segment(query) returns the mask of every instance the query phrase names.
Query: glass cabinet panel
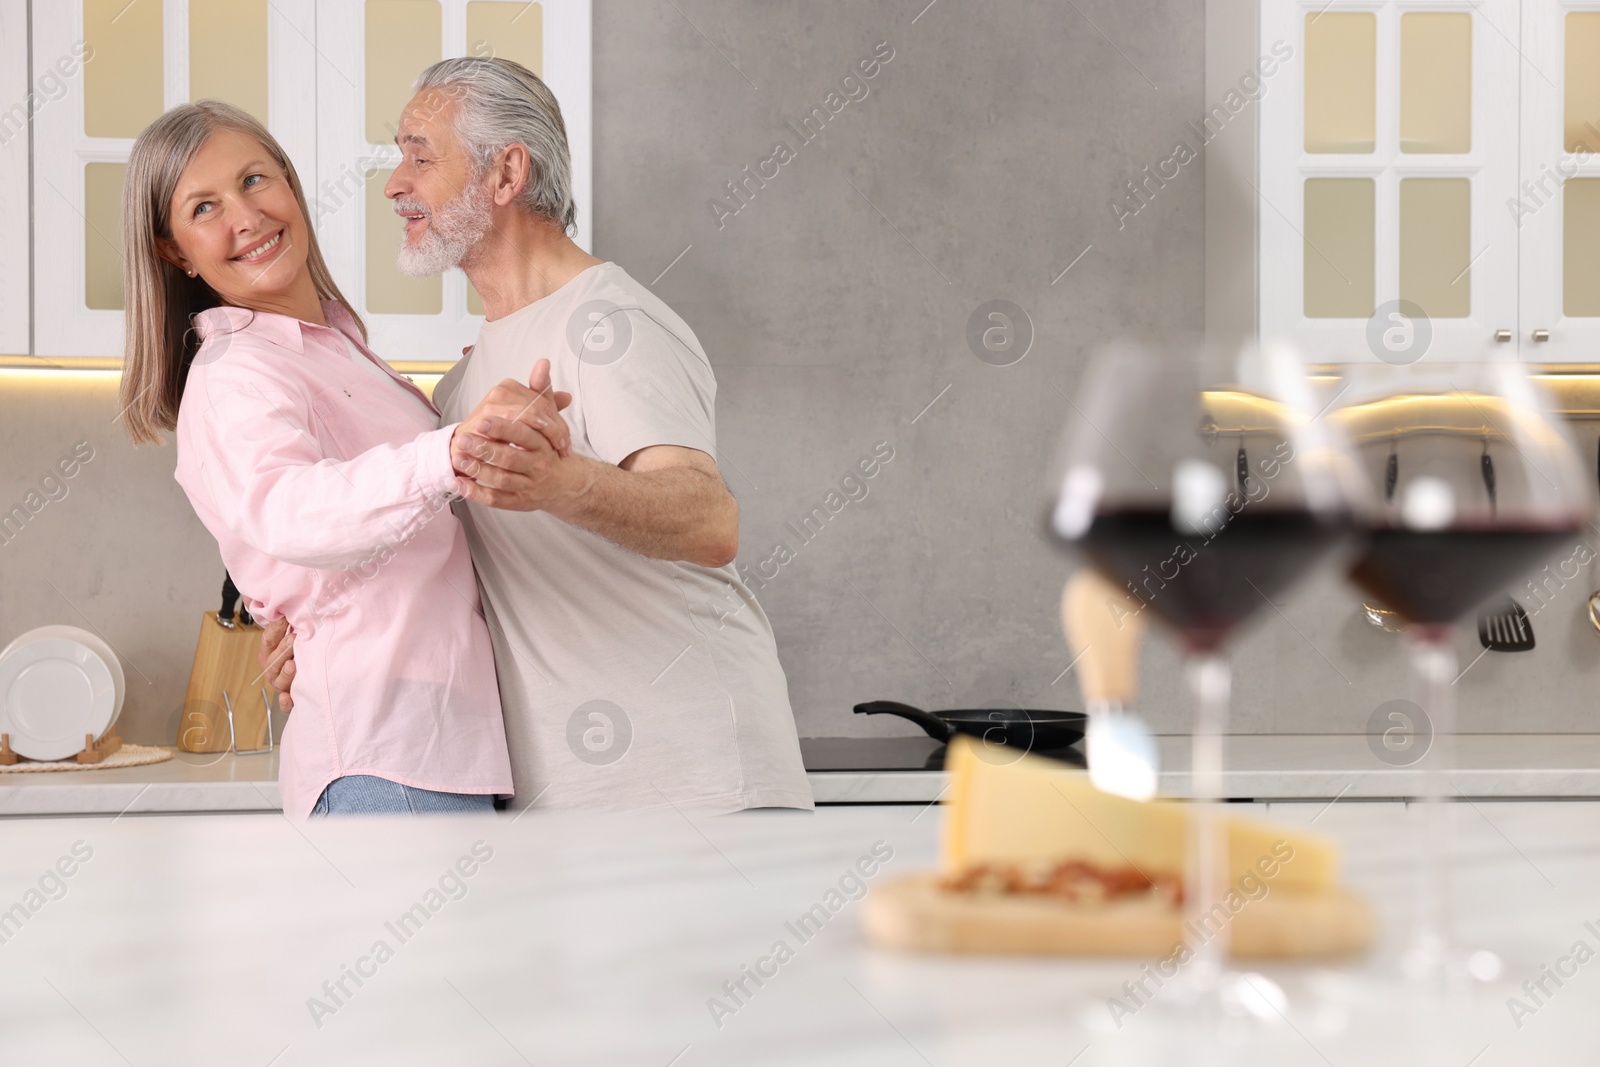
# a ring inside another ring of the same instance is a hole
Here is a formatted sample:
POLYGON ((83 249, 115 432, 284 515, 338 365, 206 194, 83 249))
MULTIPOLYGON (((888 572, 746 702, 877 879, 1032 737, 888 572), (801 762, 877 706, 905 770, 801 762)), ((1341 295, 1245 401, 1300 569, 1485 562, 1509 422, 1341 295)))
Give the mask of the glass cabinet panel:
POLYGON ((1470 315, 1470 180, 1463 178, 1411 178, 1400 181, 1399 220, 1399 297, 1419 305, 1430 318, 1461 318, 1470 315))
POLYGON ((133 138, 164 111, 163 39, 163 5, 153 0, 128 4, 127 0, 83 0, 83 15, 85 54, 93 58, 84 64, 84 134, 90 137, 133 138))
POLYGON ((124 163, 89 163, 84 167, 85 263, 85 303, 88 308, 100 310, 121 310, 124 306, 122 282, 123 251, 121 214, 121 197, 126 168, 124 163))
POLYGON ((1570 12, 1565 16, 1564 119, 1564 149, 1569 152, 1600 151, 1600 12, 1570 12))
POLYGON ((366 0, 365 11, 365 134, 369 144, 382 145, 393 141, 399 117, 413 94, 412 87, 419 73, 443 57, 441 5, 437 0, 366 0))
POLYGON ((1367 318, 1375 311, 1375 182, 1369 178, 1317 178, 1304 181, 1304 315, 1309 318, 1367 318))
POLYGON ((1311 153, 1370 153, 1375 149, 1377 19, 1373 13, 1320 13, 1307 14, 1305 24, 1304 119, 1305 152, 1311 153))
POLYGON ((543 78, 543 9, 540 3, 489 2, 477 0, 468 3, 466 11, 468 54, 474 56, 496 56, 516 62, 543 78))
POLYGON ((189 100, 215 99, 234 104, 264 123, 268 123, 268 0, 189 0, 189 100))
POLYGON ((1399 122, 1400 150, 1409 153, 1468 153, 1471 148, 1472 15, 1464 12, 1409 12, 1401 17, 1400 52, 1400 105, 1399 122))
POLYGON ((1562 239, 1563 253, 1563 313, 1568 316, 1600 316, 1600 178, 1572 178, 1564 182, 1562 239))

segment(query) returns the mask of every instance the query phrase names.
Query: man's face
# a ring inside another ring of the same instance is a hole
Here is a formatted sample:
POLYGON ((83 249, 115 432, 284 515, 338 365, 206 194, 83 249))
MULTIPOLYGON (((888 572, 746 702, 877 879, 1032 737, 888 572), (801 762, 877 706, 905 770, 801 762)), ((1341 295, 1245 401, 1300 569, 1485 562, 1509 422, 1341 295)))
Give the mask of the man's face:
POLYGON ((397 261, 404 273, 419 276, 434 274, 465 263, 491 226, 491 205, 484 177, 474 175, 473 161, 454 131, 458 104, 452 89, 432 89, 419 92, 404 109, 396 138, 403 159, 386 184, 385 195, 395 202, 395 212, 405 218, 405 234, 397 261))

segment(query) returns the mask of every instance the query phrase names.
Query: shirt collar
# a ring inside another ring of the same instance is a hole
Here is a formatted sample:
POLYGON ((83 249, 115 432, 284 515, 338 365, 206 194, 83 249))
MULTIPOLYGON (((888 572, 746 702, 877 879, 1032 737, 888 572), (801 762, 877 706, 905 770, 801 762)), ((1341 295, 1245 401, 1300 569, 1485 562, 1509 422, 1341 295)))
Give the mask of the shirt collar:
MULTIPOLYGON (((193 314, 191 321, 202 342, 214 334, 247 333, 258 336, 298 354, 303 352, 303 330, 318 330, 324 328, 287 315, 232 306, 218 306, 193 314)), ((335 301, 324 301, 320 303, 331 328, 347 334, 354 330, 354 320, 344 306, 335 301)))

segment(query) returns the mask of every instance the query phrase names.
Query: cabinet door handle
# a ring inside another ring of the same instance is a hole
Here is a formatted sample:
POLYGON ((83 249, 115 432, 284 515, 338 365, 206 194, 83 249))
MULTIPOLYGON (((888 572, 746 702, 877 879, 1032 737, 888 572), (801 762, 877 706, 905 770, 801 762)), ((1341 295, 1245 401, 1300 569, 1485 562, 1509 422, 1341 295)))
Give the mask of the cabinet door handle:
POLYGON ((1550 333, 1548 329, 1536 329, 1532 331, 1532 339, 1536 342, 1547 342, 1550 338, 1550 333))
POLYGON ((1500 343, 1509 343, 1512 339, 1512 331, 1508 329, 1503 329, 1495 331, 1494 340, 1500 343))

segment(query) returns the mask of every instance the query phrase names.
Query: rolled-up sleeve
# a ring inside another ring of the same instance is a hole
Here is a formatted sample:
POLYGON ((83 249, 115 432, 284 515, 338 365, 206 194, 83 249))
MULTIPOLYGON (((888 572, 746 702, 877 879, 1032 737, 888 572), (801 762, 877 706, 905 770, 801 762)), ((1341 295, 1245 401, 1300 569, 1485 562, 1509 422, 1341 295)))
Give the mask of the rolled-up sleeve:
POLYGON ((454 424, 423 433, 405 444, 378 446, 346 460, 327 456, 312 430, 311 397, 288 386, 214 366, 191 378, 184 405, 193 409, 180 418, 178 480, 192 497, 202 495, 219 521, 244 544, 285 563, 319 569, 345 569, 408 541, 417 528, 448 510, 457 485, 449 450, 454 424))

